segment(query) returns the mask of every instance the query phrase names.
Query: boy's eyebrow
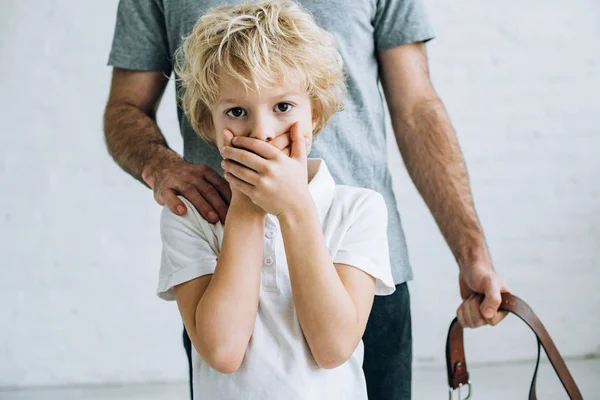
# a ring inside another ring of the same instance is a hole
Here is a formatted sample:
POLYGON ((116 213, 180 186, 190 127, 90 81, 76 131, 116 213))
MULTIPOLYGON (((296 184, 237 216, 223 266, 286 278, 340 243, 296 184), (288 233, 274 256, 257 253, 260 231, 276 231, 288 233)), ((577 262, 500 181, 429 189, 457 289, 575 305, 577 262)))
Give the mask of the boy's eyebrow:
POLYGON ((297 92, 291 91, 289 92, 287 92, 273 96, 270 100, 278 98, 296 96, 300 96, 301 94, 297 92))
POLYGON ((218 103, 220 104, 225 103, 236 103, 240 100, 225 98, 227 99, 219 99, 218 103))
MULTIPOLYGON (((273 96, 269 99, 268 100, 272 101, 275 99, 286 97, 296 96, 300 96, 301 94, 297 92, 292 91, 284 93, 273 96)), ((241 101, 240 99, 226 98, 222 99, 219 99, 218 104, 235 103, 240 103, 241 101)))

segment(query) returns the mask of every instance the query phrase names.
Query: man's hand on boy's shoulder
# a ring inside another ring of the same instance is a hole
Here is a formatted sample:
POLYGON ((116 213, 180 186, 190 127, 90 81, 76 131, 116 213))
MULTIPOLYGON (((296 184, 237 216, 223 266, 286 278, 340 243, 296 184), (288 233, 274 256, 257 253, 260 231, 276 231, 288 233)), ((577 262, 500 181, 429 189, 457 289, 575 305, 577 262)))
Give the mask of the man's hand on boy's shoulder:
POLYGON ((212 223, 220 221, 224 223, 231 197, 231 191, 228 182, 208 165, 197 165, 188 163, 172 151, 172 154, 156 157, 154 162, 145 168, 142 175, 143 179, 153 191, 155 200, 161 205, 167 205, 172 212, 179 215, 183 215, 188 211, 185 205, 176 195, 181 195, 191 202, 205 220, 212 223))

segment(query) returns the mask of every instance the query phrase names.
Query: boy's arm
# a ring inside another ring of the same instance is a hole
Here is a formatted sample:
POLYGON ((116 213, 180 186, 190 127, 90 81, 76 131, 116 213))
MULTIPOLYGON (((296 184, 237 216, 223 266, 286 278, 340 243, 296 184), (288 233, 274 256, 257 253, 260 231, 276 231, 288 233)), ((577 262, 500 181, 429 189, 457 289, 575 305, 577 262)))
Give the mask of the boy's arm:
MULTIPOLYGON (((289 269, 294 300, 299 322, 315 360, 323 368, 333 368, 345 362, 355 350, 364 332, 373 301, 376 285, 375 277, 363 271, 368 270, 376 275, 377 266, 368 261, 361 260, 366 268, 359 268, 343 263, 333 263, 324 242, 322 229, 315 206, 284 214, 280 221, 289 269)), ((386 223, 387 215, 383 199, 373 195, 365 205, 365 209, 377 210, 386 219, 373 221, 380 226, 370 232, 364 232, 366 241, 379 241, 385 247, 383 251, 387 257, 386 223)), ((349 262, 358 261, 358 257, 349 256, 340 258, 349 262)), ((389 270, 389 260, 387 266, 389 270)))
POLYGON ((262 257, 265 214, 248 200, 234 195, 225 224, 223 242, 213 275, 206 275, 176 286, 174 291, 178 306, 188 334, 196 350, 209 366, 222 373, 232 373, 238 369, 242 361, 253 330, 258 306, 262 257))

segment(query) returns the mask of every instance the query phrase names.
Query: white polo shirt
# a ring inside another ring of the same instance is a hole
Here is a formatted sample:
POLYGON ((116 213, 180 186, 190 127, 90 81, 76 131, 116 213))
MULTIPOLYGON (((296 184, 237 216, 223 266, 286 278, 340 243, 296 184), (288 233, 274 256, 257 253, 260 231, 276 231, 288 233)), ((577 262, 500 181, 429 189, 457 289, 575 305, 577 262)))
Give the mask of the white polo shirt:
MULTIPOLYGON (((363 358, 362 340, 348 361, 334 369, 322 369, 316 363, 305 340, 296 315, 285 252, 278 219, 269 213, 265 219, 265 231, 262 274, 258 311, 253 333, 240 368, 234 374, 222 374, 209 367, 196 352, 192 352, 194 394, 200 399, 239 400, 367 400, 366 384, 362 368, 363 358)), ((324 161, 320 159, 308 159, 309 170, 317 170, 308 186, 317 208, 327 248, 334 263, 348 264, 366 272, 376 278, 376 295, 389 295, 395 290, 390 264, 387 236, 387 212, 384 198, 374 190, 336 185, 324 161)), ((220 222, 213 224, 206 222, 191 204, 182 198, 190 212, 183 216, 178 216, 165 207, 161 216, 162 259, 159 277, 158 296, 166 300, 174 300, 173 287, 201 276, 214 273, 223 237, 224 227, 220 222)))

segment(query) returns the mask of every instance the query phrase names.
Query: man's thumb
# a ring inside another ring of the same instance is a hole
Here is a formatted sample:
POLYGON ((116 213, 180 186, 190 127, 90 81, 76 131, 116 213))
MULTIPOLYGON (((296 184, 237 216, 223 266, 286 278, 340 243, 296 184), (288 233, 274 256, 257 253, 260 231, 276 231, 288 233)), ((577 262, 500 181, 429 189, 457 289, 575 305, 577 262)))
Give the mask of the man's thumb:
POLYGON ((482 315, 487 319, 491 319, 495 314, 497 312, 502 300, 501 299, 501 294, 500 287, 495 280, 492 279, 489 283, 485 289, 485 296, 483 301, 482 301, 480 310, 482 315))

